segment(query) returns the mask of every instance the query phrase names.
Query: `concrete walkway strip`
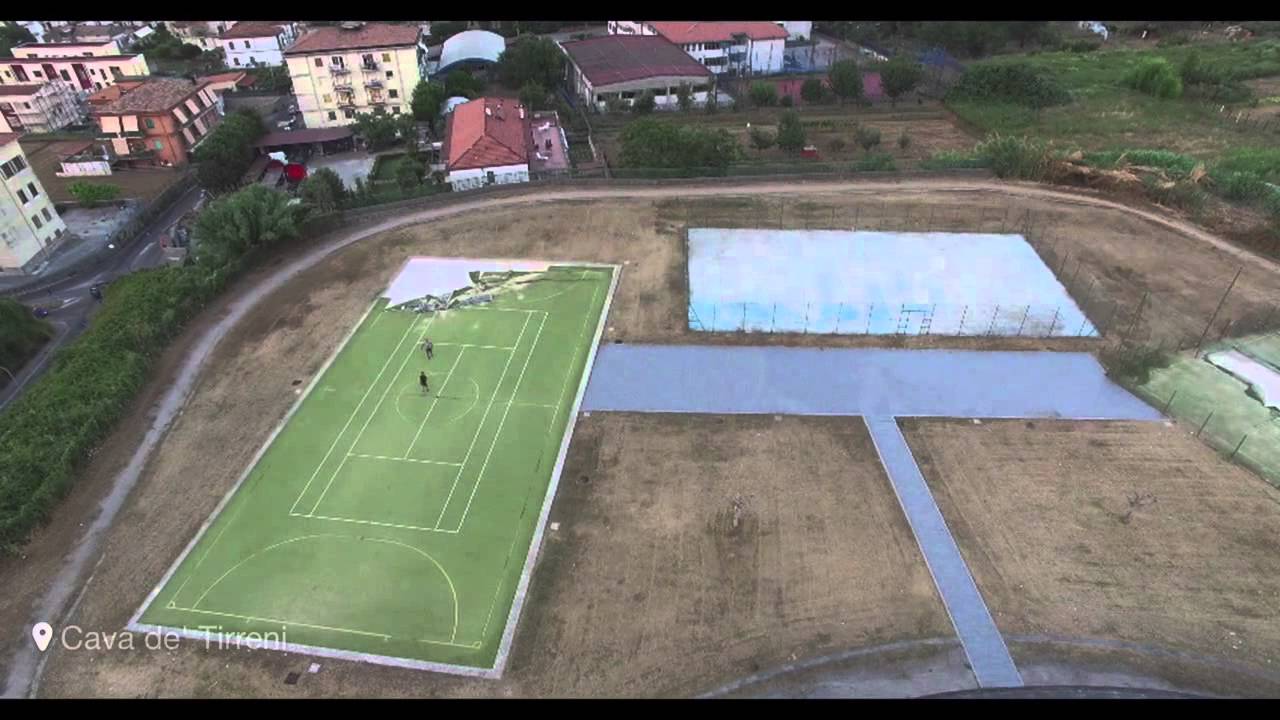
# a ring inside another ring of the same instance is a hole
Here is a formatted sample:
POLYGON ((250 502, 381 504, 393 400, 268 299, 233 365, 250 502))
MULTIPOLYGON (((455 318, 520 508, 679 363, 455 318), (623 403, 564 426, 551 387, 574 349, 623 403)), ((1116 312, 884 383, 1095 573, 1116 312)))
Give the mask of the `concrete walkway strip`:
POLYGON ((844 349, 744 346, 687 346, 611 344, 601 348, 583 408, 590 411, 673 412, 735 414, 861 415, 980 418, 1031 418, 1161 420, 1160 413, 1110 381, 1096 359, 1088 353, 1044 352, 991 352, 948 350, 844 349))
POLYGON ((868 429, 959 638, 980 687, 1021 687, 1023 681, 934 499, 894 418, 884 416, 866 417, 868 429))

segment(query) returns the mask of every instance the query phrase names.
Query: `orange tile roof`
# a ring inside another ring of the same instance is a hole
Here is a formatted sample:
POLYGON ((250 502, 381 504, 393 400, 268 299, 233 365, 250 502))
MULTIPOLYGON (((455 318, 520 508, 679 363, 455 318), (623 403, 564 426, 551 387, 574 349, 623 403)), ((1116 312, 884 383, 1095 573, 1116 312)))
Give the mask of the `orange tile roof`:
POLYGON ((241 21, 220 35, 220 39, 275 37, 283 31, 285 24, 276 22, 246 21, 241 21))
POLYGON ((734 35, 745 34, 753 40, 786 39, 789 33, 778 24, 766 21, 720 22, 653 21, 648 23, 656 32, 677 44, 716 42, 731 41, 734 35))
POLYGON ((497 98, 479 98, 458 106, 449 114, 443 150, 446 158, 449 171, 528 163, 529 119, 527 111, 521 118, 522 108, 516 100, 497 98))
POLYGON ((90 104, 96 106, 90 111, 94 116, 139 113, 164 113, 175 107, 196 93, 203 85, 179 78, 155 77, 141 82, 118 83, 94 94, 89 100, 90 104), (122 88, 117 96, 107 91, 122 88))
POLYGON ((285 51, 285 55, 293 55, 343 50, 349 50, 404 46, 411 46, 417 44, 421 31, 419 27, 376 23, 369 23, 355 30, 345 30, 339 27, 326 26, 314 29, 296 41, 285 51))

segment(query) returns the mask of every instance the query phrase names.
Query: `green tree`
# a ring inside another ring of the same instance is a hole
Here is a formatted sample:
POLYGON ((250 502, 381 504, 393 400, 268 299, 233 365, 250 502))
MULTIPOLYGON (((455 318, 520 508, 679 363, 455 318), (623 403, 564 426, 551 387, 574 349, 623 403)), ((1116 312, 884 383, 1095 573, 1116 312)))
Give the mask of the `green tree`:
POLYGON ((538 83, 531 81, 522 86, 519 93, 519 99, 522 104, 531 111, 544 109, 547 105, 548 92, 545 87, 538 83))
MULTIPOLYGON (((38 352, 39 348, 53 335, 53 329, 48 323, 34 317, 31 309, 11 299, 0 297, 0 366, 16 374, 29 358, 38 352)), ((3 373, 0 377, 0 389, 10 381, 8 375, 3 373)))
POLYGON ((773 146, 776 142, 776 135, 773 133, 758 127, 752 127, 749 131, 749 138, 751 146, 759 151, 763 151, 773 146))
POLYGON ((675 169, 722 169, 740 157, 741 150, 733 136, 723 129, 712 129, 694 126, 681 126, 645 116, 627 125, 619 136, 622 149, 620 155, 623 165, 632 168, 675 169))
POLYGON ((393 172, 393 177, 398 187, 403 191, 408 192, 421 184, 422 168, 416 161, 408 157, 397 160, 393 172))
POLYGON ((1028 41, 1037 40, 1044 36, 1049 26, 1048 22, 1042 21, 1012 21, 1004 23, 1008 37, 1017 42, 1019 49, 1023 49, 1028 41))
POLYGON ((897 99, 917 87, 923 76, 923 71, 920 64, 903 55, 898 55, 882 65, 881 72, 881 80, 884 91, 891 99, 891 105, 896 106, 897 99))
POLYGON ((652 92, 648 91, 643 91, 633 101, 631 108, 632 113, 638 115, 644 115, 653 112, 656 105, 656 100, 652 92))
POLYGON ((1151 58, 1144 61, 1123 78, 1124 84, 1131 88, 1152 96, 1163 99, 1172 99, 1180 97, 1183 91, 1183 81, 1178 72, 1173 65, 1163 58, 1151 58))
POLYGON ((214 201, 201 212, 196 221, 193 236, 196 264, 211 269, 236 268, 244 256, 256 249, 278 243, 296 237, 300 218, 298 210, 289 204, 290 198, 286 194, 259 184, 252 184, 236 192, 214 201))
POLYGON ((793 110, 789 110, 782 113, 780 117, 776 138, 777 144, 780 148, 792 152, 798 152, 806 145, 806 134, 798 114, 793 110))
POLYGON ((859 146, 861 146, 869 157, 871 149, 877 146, 881 143, 881 133, 879 129, 871 128, 863 126, 858 126, 855 132, 855 139, 859 146))
POLYGON ((776 105, 778 99, 777 88, 773 83, 766 81, 756 81, 751 84, 749 91, 749 95, 753 104, 758 107, 764 107, 776 105))
POLYGON ((1005 23, 965 21, 922 22, 919 32, 920 39, 931 45, 938 46, 956 54, 977 58, 1003 45, 1009 36, 1009 29, 1005 23))
POLYGON ((564 69, 564 54, 552 39, 545 37, 526 35, 509 44, 500 56, 497 65, 497 74, 501 82, 509 88, 516 89, 532 82, 547 88, 554 88, 562 81, 564 69))
MULTIPOLYGON (((822 80, 818 78, 808 78, 803 83, 800 91, 802 100, 806 103, 811 104, 816 104, 822 102, 826 91, 822 80)), ((861 76, 859 72, 859 86, 861 83, 861 76)))
POLYGON ((81 205, 87 208, 93 208, 117 198, 121 190, 119 186, 81 181, 76 181, 69 184, 67 189, 81 205))
POLYGON ((35 37, 25 28, 14 23, 5 23, 0 25, 0 57, 12 57, 12 47, 25 43, 35 42, 35 37))
POLYGON ((445 85, 447 97, 459 96, 474 99, 480 96, 484 90, 484 83, 478 78, 463 70, 455 70, 448 73, 445 78, 445 85))
POLYGON ((354 124, 354 132, 364 138, 370 151, 378 151, 393 145, 400 139, 403 121, 394 116, 383 113, 359 113, 354 124))
MULTIPOLYGON (((828 74, 832 92, 840 99, 841 105, 846 101, 857 101, 862 98, 864 91, 862 70, 854 60, 841 60, 832 65, 828 74)), ((820 98, 821 88, 820 82, 815 78, 819 85, 818 89, 820 98)))
POLYGON ((677 89, 676 96, 678 106, 681 111, 688 111, 692 106, 693 100, 692 87, 686 83, 681 83, 677 89))
POLYGON ((428 38, 428 44, 433 45, 439 44, 450 37, 467 29, 467 21, 440 21, 431 23, 431 32, 428 38))
POLYGON ((299 194, 305 203, 324 213, 332 212, 338 209, 347 195, 347 191, 338 175, 331 168, 321 168, 307 177, 299 186, 299 194))
POLYGON ((241 109, 229 114, 199 146, 194 154, 197 165, 197 178, 201 186, 213 192, 223 192, 239 185, 254 156, 252 145, 265 131, 261 118, 251 110, 241 109))
POLYGON ((413 90, 410 106, 413 117, 417 120, 429 123, 434 133, 439 130, 438 124, 441 118, 444 104, 448 97, 447 90, 443 83, 421 80, 413 90))

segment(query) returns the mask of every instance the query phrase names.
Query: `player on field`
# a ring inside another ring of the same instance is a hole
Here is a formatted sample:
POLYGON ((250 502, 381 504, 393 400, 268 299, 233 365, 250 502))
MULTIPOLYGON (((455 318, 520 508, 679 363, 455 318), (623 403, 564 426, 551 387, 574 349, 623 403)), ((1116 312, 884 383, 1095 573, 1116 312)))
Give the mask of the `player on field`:
POLYGON ((433 357, 433 343, 429 338, 424 340, 423 349, 425 353, 428 360, 431 360, 433 357))
POLYGON ((428 378, 424 372, 420 372, 419 382, 424 394, 429 394, 428 378))

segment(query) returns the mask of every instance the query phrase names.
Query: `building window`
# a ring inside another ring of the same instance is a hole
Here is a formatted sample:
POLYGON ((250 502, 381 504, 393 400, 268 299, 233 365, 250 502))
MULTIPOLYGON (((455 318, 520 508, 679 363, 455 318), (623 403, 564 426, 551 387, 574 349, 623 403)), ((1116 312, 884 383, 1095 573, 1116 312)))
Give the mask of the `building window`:
POLYGON ((37 215, 32 215, 31 218, 32 224, 38 229, 42 228, 42 223, 37 215))
POLYGON ((154 120, 150 118, 146 118, 144 121, 146 129, 154 129, 155 125, 154 120))
POLYGON ((240 60, 237 56, 236 58, 233 58, 234 65, 238 67, 239 65, 240 67, 240 60))
POLYGON ((328 119, 332 121, 332 120, 336 120, 336 112, 334 111, 329 111, 328 114, 328 119))
POLYGON ((250 42, 248 41, 244 41, 244 47, 245 49, 249 49, 250 47, 250 42))
POLYGON ((65 70, 60 70, 59 73, 64 81, 70 81, 70 77, 69 73, 65 70))
POLYGON ((400 107, 398 106, 391 106, 391 113, 392 115, 396 115, 400 114, 400 107))
POLYGON ((390 53, 383 53, 382 56, 382 60, 385 62, 391 62, 391 57, 390 53))
POLYGON ((28 102, 24 102, 23 105, 24 109, 31 109, 30 103, 28 102))
POLYGON ((17 192, 18 197, 22 204, 24 205, 30 201, 26 193, 23 189, 19 188, 17 192))
POLYGON ((42 208, 42 214, 45 220, 51 222, 53 218, 48 208, 42 208))
POLYGON ((35 186, 33 182, 29 182, 27 188, 33 198, 38 197, 40 193, 36 186, 35 186))
POLYGON ((392 98, 397 98, 398 96, 398 90, 394 89, 390 89, 389 92, 389 97, 392 98))
POLYGON ((486 184, 493 185, 496 181, 496 177, 494 171, 488 171, 486 174, 486 184))
POLYGON ((339 56, 332 56, 330 60, 331 64, 338 67, 343 67, 344 63, 343 58, 339 56))
POLYGON ((19 156, 0 166, 0 172, 6 180, 11 178, 26 168, 26 164, 23 158, 19 156))
POLYGON ((393 71, 386 71, 386 78, 390 79, 394 77, 394 75, 393 71))
POLYGON ((315 58, 315 66, 318 67, 322 67, 323 65, 323 59, 319 57, 315 58))
POLYGON ((348 108, 344 108, 344 117, 348 119, 352 119, 355 117, 355 113, 354 109, 348 108))

